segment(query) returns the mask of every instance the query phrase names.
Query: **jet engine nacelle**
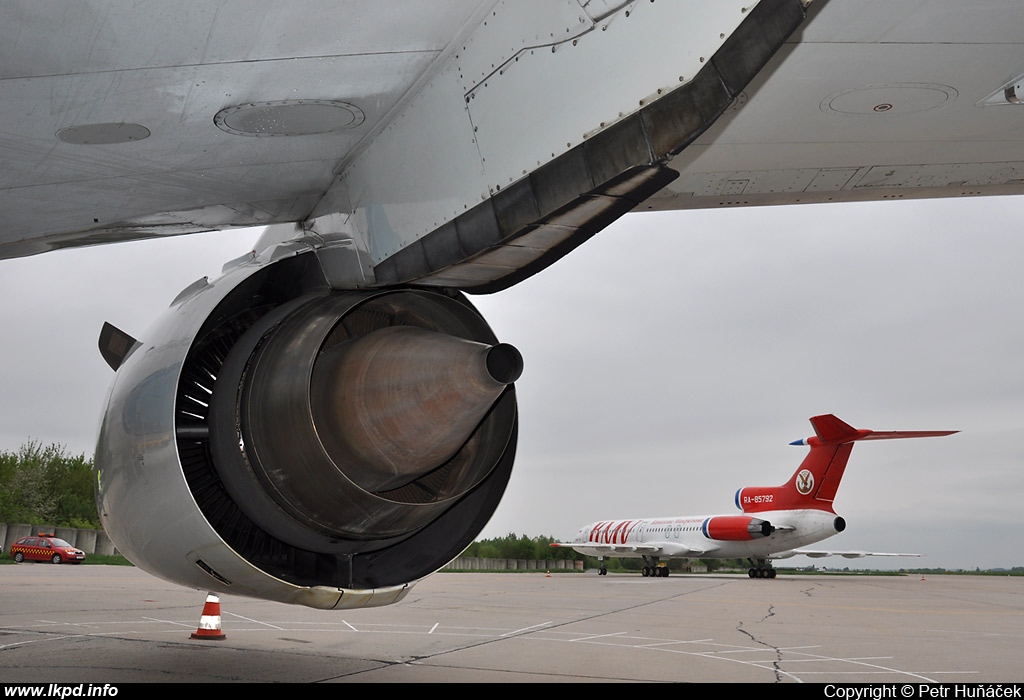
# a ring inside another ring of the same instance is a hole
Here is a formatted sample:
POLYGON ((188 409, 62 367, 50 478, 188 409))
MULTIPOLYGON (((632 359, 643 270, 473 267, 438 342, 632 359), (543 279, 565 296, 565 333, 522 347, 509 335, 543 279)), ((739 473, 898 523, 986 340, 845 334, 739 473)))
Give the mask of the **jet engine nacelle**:
POLYGON ((713 540, 728 541, 746 541, 771 535, 775 529, 770 522, 757 518, 746 516, 716 516, 705 519, 702 525, 703 536, 713 540))
POLYGON ((498 341, 482 317, 459 293, 410 289, 332 291, 315 253, 305 252, 274 262, 241 263, 214 282, 200 281, 183 292, 141 342, 125 342, 112 364, 117 370, 100 433, 96 457, 97 497, 103 526, 121 552, 148 572, 189 587, 328 608, 380 606, 402 599, 412 583, 449 562, 479 533, 497 506, 509 478, 515 451, 517 412, 513 383, 523 368, 517 350, 498 341))

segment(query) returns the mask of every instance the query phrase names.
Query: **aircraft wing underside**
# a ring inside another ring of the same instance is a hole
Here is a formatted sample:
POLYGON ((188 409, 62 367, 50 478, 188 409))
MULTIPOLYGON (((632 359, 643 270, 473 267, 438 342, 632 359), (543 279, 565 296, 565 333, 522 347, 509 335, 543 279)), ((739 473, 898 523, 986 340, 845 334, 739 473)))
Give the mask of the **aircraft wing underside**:
POLYGON ((553 543, 551 547, 566 547, 573 548, 579 551, 586 550, 586 553, 596 556, 621 556, 634 555, 673 556, 677 557, 692 556, 698 557, 714 549, 714 547, 700 548, 673 542, 653 542, 645 544, 616 544, 596 542, 587 542, 585 543, 553 543))
POLYGON ((950 0, 816 0, 807 7, 799 0, 652 3, 569 0, 394 2, 220 2, 208 0, 140 5, 122 0, 85 0, 71 4, 19 2, 5 3, 0 31, 0 258, 18 257, 58 248, 244 226, 291 223, 313 246, 338 249, 334 285, 351 288, 413 283, 487 292, 506 287, 547 266, 627 211, 1024 192, 1020 121, 1023 7, 1008 0, 966 4, 950 0))
POLYGON ((678 176, 662 164, 712 122, 805 16, 800 1, 641 4, 620 0, 454 0, 378 3, 369 0, 223 3, 216 0, 180 0, 145 6, 123 0, 86 0, 72 4, 8 2, 0 30, 0 174, 0 257, 16 257, 58 248, 231 227, 294 222, 322 246, 341 241, 355 254, 339 265, 350 274, 339 286, 369 287, 414 281, 461 288, 506 286, 563 254, 678 176))
MULTIPOLYGON (((716 547, 699 548, 678 543, 662 543, 654 542, 647 544, 613 544, 597 542, 588 542, 584 543, 553 543, 551 547, 569 547, 585 551, 589 554, 602 556, 631 555, 644 555, 679 557, 699 557, 713 551, 716 547)), ((851 559, 871 556, 892 557, 918 557, 922 555, 911 553, 871 552, 859 550, 825 550, 791 549, 771 554, 768 558, 775 560, 789 558, 799 555, 807 556, 811 558, 823 558, 835 556, 851 559)))
POLYGON ((793 549, 771 555, 770 559, 783 559, 798 555, 802 555, 814 558, 822 558, 836 556, 850 559, 871 556, 894 557, 917 557, 921 554, 906 553, 869 552, 865 551, 817 550, 793 549))

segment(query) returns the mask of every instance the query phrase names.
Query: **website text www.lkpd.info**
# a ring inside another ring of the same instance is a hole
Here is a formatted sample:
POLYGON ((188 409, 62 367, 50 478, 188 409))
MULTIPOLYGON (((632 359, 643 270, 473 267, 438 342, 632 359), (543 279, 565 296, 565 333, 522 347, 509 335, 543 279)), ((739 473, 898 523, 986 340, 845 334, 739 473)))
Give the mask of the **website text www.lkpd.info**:
POLYGON ((117 687, 111 684, 102 684, 74 683, 70 684, 51 683, 43 684, 8 685, 4 687, 4 698, 57 698, 61 699, 70 698, 111 698, 116 696, 119 692, 117 687))

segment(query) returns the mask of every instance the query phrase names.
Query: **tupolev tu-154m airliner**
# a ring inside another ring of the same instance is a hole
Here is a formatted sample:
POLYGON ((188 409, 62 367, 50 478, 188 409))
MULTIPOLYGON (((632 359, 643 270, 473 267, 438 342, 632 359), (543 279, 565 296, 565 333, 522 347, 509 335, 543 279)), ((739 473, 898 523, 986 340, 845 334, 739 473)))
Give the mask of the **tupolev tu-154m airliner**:
POLYGON ((919 556, 915 554, 851 551, 808 550, 801 548, 844 531, 847 522, 833 510, 833 502, 855 441, 940 436, 949 435, 959 431, 875 431, 853 428, 832 414, 809 418, 816 435, 789 444, 810 446, 809 452, 789 481, 778 487, 745 487, 736 492, 735 503, 743 515, 689 516, 599 521, 581 527, 572 541, 553 543, 551 547, 570 547, 583 555, 600 557, 599 575, 608 574, 604 558, 609 556, 644 559, 643 576, 665 577, 670 572, 661 560, 673 558, 746 558, 751 564, 748 574, 752 578, 776 578, 771 560, 803 555, 812 557, 919 556))

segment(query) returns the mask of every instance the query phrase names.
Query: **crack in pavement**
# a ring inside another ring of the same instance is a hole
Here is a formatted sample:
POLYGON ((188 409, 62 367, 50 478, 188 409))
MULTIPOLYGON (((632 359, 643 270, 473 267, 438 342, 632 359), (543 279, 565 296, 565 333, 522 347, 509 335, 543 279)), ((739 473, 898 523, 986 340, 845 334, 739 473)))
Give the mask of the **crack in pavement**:
MULTIPOLYGON (((772 650, 775 655, 775 659, 772 663, 772 667, 775 674, 775 683, 781 683, 783 679, 783 673, 781 668, 782 654, 782 650, 778 647, 761 640, 751 632, 743 627, 744 622, 740 621, 736 627, 737 631, 747 636, 752 642, 756 644, 772 650)), ((752 624, 760 624, 775 616, 774 605, 769 604, 766 614, 759 620, 752 624)))

